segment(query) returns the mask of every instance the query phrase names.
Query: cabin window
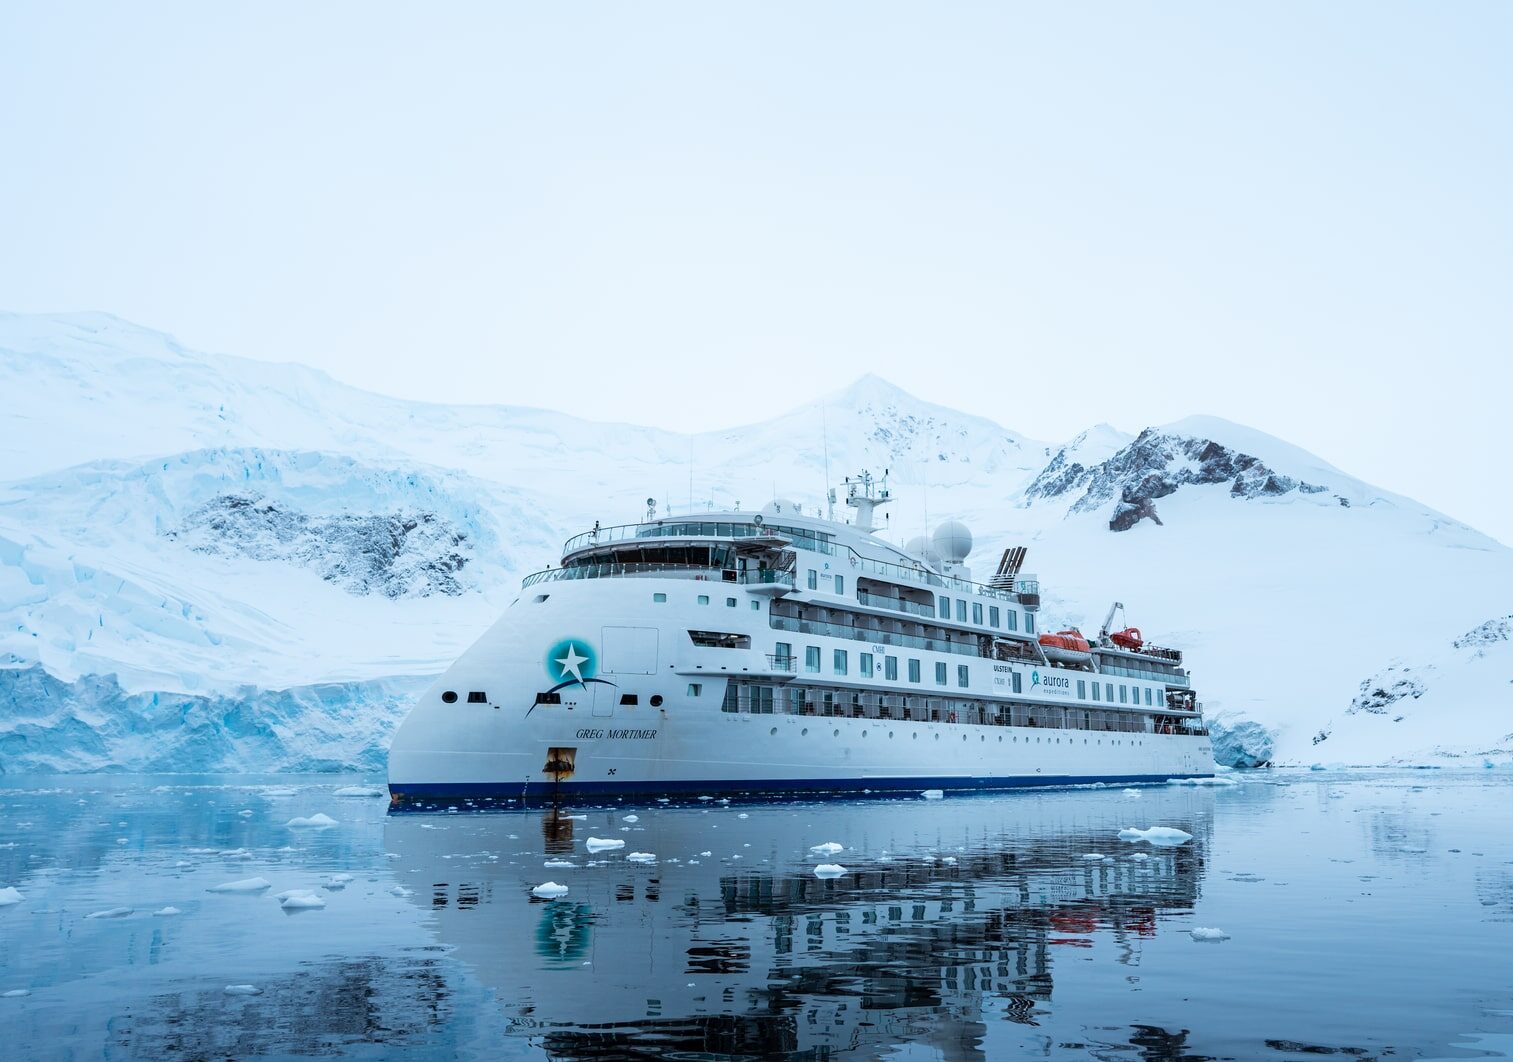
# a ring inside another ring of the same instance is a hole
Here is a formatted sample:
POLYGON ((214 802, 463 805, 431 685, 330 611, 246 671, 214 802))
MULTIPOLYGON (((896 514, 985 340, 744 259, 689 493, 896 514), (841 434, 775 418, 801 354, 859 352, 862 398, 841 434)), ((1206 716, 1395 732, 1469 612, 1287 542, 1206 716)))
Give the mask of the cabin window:
POLYGON ((621 694, 619 703, 623 706, 638 706, 638 695, 631 693, 621 694))
POLYGON ((848 654, 846 650, 836 649, 833 655, 833 670, 835 675, 846 675, 848 672, 848 654))
POLYGON ((1020 672, 1015 671, 1011 673, 1012 683, 1012 691, 1015 693, 1021 693, 1022 678, 1020 672))
POLYGON ((908 680, 913 683, 919 683, 921 680, 921 665, 919 659, 910 659, 908 662, 908 680))
POLYGON ((947 681, 947 665, 943 662, 937 662, 935 665, 935 682, 939 685, 946 685, 947 681))
POLYGON ((562 702, 560 692, 538 692, 535 699, 535 704, 546 705, 560 705, 562 702))
POLYGON ((874 662, 872 653, 859 653, 859 673, 861 677, 872 678, 874 673, 874 662))
POLYGON ((816 646, 806 646, 805 666, 806 672, 813 673, 818 673, 820 670, 820 648, 816 646))
POLYGON ((811 569, 807 571, 807 588, 811 590, 816 590, 818 583, 818 574, 816 570, 811 569))
POLYGON ((956 615, 955 617, 958 622, 965 623, 967 619, 967 601, 964 599, 957 599, 955 603, 956 605, 956 615))
POLYGON ((792 648, 791 643, 776 642, 774 651, 775 663, 779 668, 786 668, 792 666, 792 648))
POLYGON ((1087 694, 1086 689, 1086 681, 1079 679, 1077 682, 1077 697, 1080 699, 1086 699, 1087 694))
POLYGON ((951 603, 948 597, 941 595, 939 599, 938 611, 939 617, 949 619, 951 614, 951 603))
POLYGON ((886 681, 897 681, 898 677, 898 658, 895 656, 885 656, 884 661, 884 676, 886 681))
POLYGON ((988 625, 994 628, 1000 627, 1000 609, 996 606, 989 606, 988 612, 989 620, 988 625))
POLYGON ((1035 634, 1035 619, 1034 614, 1030 612, 1025 612, 1025 632, 1031 634, 1035 634))
POLYGON ((1010 631, 1016 631, 1018 628, 1018 616, 1017 611, 1011 608, 1006 610, 1006 629, 1010 631))
POLYGON ((753 611, 760 611, 760 603, 757 599, 750 600, 750 609, 753 611))
POLYGON ((710 599, 708 595, 698 595, 697 599, 697 603, 702 606, 708 606, 710 599))
POLYGON ((838 574, 834 576, 834 592, 838 595, 844 595, 844 577, 838 574))
POLYGON ((1092 700, 1096 702, 1102 702, 1100 684, 1097 682, 1092 682, 1092 700))
POLYGON ((653 595, 653 599, 654 603, 665 603, 667 600, 667 594, 663 592, 655 592, 653 595))
POLYGON ((1122 684, 1119 687, 1119 702, 1122 704, 1127 703, 1128 695, 1128 688, 1122 684))
POLYGON ((697 697, 702 695, 702 683, 689 683, 687 689, 687 695, 690 697, 697 697))
POLYGON ((482 691, 472 691, 468 693, 467 703, 487 703, 487 699, 486 692, 482 691))
POLYGON ((689 630, 688 633, 694 645, 704 647, 739 649, 749 649, 751 644, 749 635, 732 633, 696 630, 689 630))
POLYGON ((972 606, 973 623, 979 626, 983 624, 983 605, 975 601, 972 606))
POLYGON ((1152 706, 1153 702, 1152 697, 1152 689, 1146 686, 1145 691, 1144 702, 1146 706, 1152 706))
POLYGON ((1113 687, 1112 683, 1105 683, 1104 686, 1105 694, 1105 698, 1109 703, 1113 703, 1114 698, 1113 687))
POLYGON ((962 688, 967 688, 969 685, 969 667, 966 665, 957 665, 957 685, 962 688))

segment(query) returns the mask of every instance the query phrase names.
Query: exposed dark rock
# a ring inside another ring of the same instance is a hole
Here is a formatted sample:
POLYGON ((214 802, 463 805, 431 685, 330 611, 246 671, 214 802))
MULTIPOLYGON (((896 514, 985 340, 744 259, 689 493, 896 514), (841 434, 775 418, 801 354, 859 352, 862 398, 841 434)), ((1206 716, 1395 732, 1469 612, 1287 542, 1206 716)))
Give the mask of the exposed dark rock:
POLYGON ((1229 483, 1231 497, 1244 499, 1280 496, 1291 492, 1320 493, 1328 488, 1303 482, 1269 468, 1257 458, 1234 450, 1212 440, 1169 434, 1148 427, 1137 439, 1102 463, 1087 468, 1069 458, 1065 449, 1056 454, 1028 488, 1025 495, 1031 500, 1067 497, 1081 491, 1069 511, 1082 512, 1100 508, 1116 497, 1120 500, 1109 525, 1111 530, 1123 531, 1147 517, 1159 523, 1153 501, 1171 494, 1183 486, 1229 483))
POLYGON ((1419 699, 1426 691, 1426 687, 1420 680, 1406 674, 1407 669, 1394 668, 1388 669, 1361 683, 1359 693, 1353 700, 1346 714, 1364 713, 1386 715, 1390 706, 1405 698, 1419 699))
POLYGON ((1455 648, 1478 648, 1509 640, 1513 635, 1513 615, 1487 621, 1458 638, 1453 643, 1455 648))
POLYGON ((379 593, 390 598, 459 595, 469 588, 460 574, 471 559, 471 545, 465 532, 451 527, 434 513, 350 514, 317 518, 256 496, 222 495, 190 513, 181 528, 166 534, 198 552, 286 562, 315 570, 321 577, 356 595, 379 593))

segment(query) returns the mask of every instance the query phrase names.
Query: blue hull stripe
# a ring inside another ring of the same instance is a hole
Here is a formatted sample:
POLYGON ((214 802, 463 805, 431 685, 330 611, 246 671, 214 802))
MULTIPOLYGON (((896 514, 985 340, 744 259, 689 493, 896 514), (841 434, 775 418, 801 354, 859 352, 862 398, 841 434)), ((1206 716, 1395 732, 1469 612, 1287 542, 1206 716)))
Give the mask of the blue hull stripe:
POLYGON ((907 777, 777 780, 739 780, 565 781, 555 787, 550 781, 512 784, 499 782, 419 783, 389 783, 390 793, 398 797, 523 799, 550 799, 555 792, 563 797, 698 794, 805 794, 918 791, 933 789, 948 790, 994 790, 1098 784, 1162 783, 1172 779, 1212 777, 1212 772, 1184 774, 1065 776, 953 777, 907 777))

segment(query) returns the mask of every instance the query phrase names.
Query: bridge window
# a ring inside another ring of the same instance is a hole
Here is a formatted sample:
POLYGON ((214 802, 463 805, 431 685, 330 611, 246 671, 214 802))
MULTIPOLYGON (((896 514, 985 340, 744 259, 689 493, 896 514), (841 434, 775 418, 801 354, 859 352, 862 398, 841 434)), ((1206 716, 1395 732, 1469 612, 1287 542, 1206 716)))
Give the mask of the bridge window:
POLYGON ((487 699, 486 692, 482 691, 472 691, 468 693, 467 703, 487 703, 487 699))

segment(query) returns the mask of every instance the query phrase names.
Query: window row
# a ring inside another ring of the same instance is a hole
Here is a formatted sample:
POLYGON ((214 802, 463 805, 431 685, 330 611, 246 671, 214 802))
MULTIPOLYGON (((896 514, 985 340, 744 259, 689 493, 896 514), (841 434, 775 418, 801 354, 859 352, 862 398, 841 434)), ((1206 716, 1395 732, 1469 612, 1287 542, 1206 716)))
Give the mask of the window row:
MULTIPOLYGON (((899 657, 885 655, 879 661, 872 652, 857 652, 857 674, 863 678, 874 678, 880 671, 884 680, 897 681, 899 673, 899 657)), ((850 674, 850 650, 833 649, 831 661, 831 674, 845 676, 850 674)), ((822 669, 822 652, 819 646, 805 646, 804 651, 805 673, 818 674, 822 669)), ((908 681, 919 684, 922 680, 922 668, 920 659, 910 658, 907 662, 908 681)), ((950 673, 948 664, 942 661, 934 663, 934 680, 937 685, 947 685, 950 673)), ((960 663, 955 670, 956 685, 961 688, 970 687, 970 667, 960 663)), ((778 642, 775 646, 775 658, 785 662, 793 657, 792 643, 778 642)))

